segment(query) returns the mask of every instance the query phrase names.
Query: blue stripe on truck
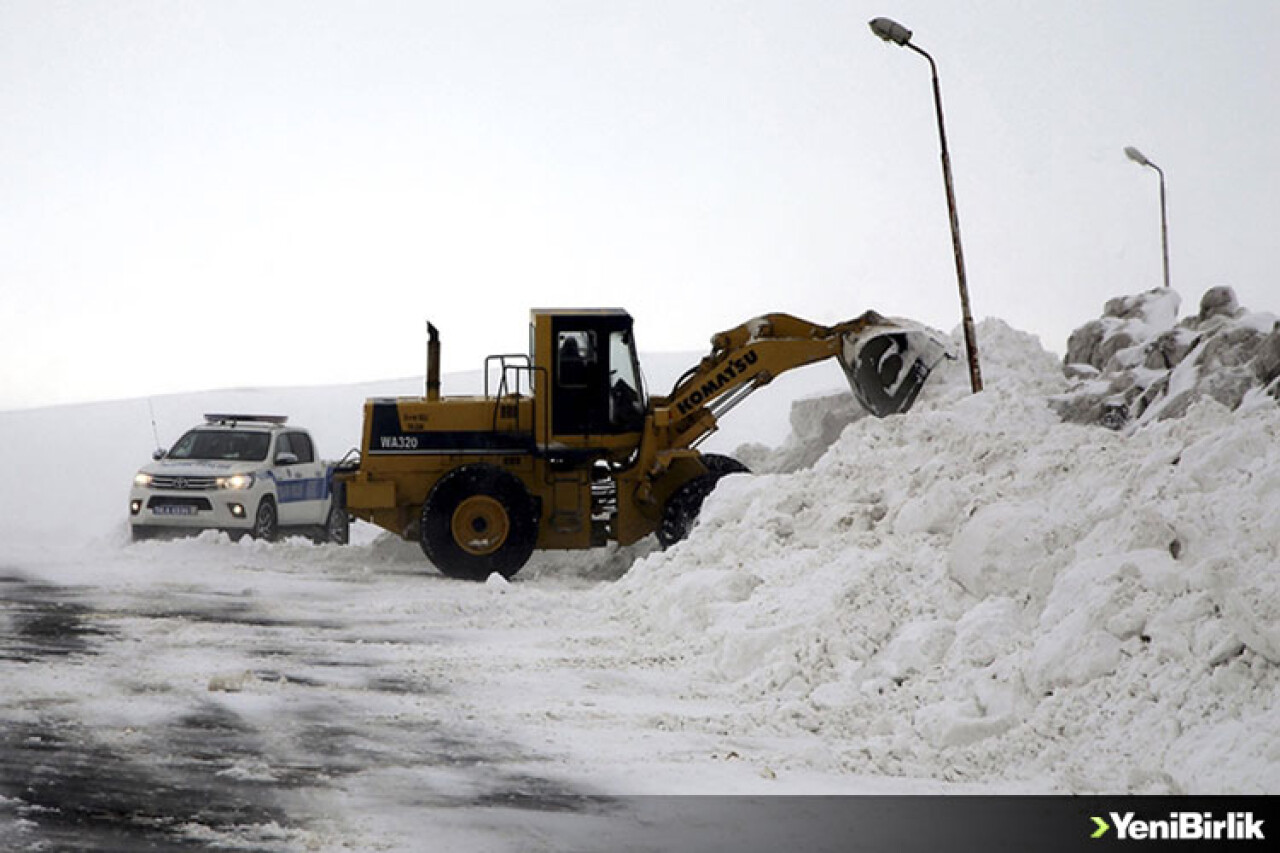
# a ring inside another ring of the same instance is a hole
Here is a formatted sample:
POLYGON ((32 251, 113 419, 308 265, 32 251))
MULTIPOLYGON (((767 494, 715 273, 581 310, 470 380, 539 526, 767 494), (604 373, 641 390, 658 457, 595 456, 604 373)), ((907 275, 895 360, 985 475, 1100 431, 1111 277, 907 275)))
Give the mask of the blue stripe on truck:
POLYGON ((302 501, 326 500, 330 495, 334 470, 334 466, 329 465, 323 476, 316 478, 290 479, 282 479, 270 474, 276 485, 276 493, 277 501, 281 503, 288 503, 302 501))

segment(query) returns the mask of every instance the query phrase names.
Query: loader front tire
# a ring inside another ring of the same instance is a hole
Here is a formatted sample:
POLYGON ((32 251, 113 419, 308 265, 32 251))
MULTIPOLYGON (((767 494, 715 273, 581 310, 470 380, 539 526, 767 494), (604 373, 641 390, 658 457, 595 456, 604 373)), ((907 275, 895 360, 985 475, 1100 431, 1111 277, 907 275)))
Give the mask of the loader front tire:
POLYGON ((733 473, 751 473, 747 467, 732 457, 716 454, 704 454, 701 459, 708 472, 695 477, 678 488, 667 501, 656 535, 663 548, 668 548, 686 537, 696 522, 705 499, 710 495, 721 478, 733 473))
POLYGON ((532 554, 537 538, 537 507, 522 483, 512 474, 490 465, 478 464, 461 467, 445 475, 432 490, 423 505, 420 522, 420 544, 428 559, 447 577, 481 582, 496 572, 507 579, 516 574, 532 554))
POLYGON ((718 478, 711 474, 702 474, 681 485, 669 498, 664 508, 661 521, 656 531, 657 538, 664 549, 670 547, 686 537, 696 521, 705 498, 713 491, 718 478))
POLYGON ((702 455, 702 460, 708 471, 718 479, 729 474, 738 473, 750 473, 750 469, 740 461, 732 457, 724 455, 707 453, 702 455))

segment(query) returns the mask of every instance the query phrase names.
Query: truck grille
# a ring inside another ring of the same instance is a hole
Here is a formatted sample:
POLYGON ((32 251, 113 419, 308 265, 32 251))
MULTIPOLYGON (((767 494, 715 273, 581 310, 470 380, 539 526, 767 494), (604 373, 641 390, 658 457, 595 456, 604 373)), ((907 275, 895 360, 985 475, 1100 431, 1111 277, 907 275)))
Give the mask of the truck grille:
POLYGON ((152 510, 163 507, 176 507, 181 506, 194 507, 198 510, 211 511, 212 505, 208 498, 199 497, 154 496, 148 500, 147 507, 152 510))
POLYGON ((157 475, 152 478, 151 488, 155 489, 185 491, 184 490, 198 491, 203 490, 211 490, 216 488, 216 477, 210 476, 179 476, 157 475))

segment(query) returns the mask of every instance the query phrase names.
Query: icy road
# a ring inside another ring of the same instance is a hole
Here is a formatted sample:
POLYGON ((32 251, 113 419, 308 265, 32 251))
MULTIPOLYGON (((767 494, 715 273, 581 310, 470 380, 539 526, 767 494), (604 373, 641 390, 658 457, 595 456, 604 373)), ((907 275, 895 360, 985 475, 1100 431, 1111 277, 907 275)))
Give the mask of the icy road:
MULTIPOLYGON (((343 548, 303 542, 235 544, 212 532, 196 540, 110 548, 20 551, 0 566, 0 847, 9 850, 251 849, 256 850, 419 850, 428 835, 438 850, 563 849, 578 837, 589 850, 611 834, 638 850, 646 817, 617 794, 728 793, 941 790, 937 784, 778 774, 770 758, 819 745, 737 736, 734 705, 711 684, 691 685, 674 660, 640 654, 600 613, 591 591, 604 580, 540 571, 536 562, 513 583, 469 584, 450 581, 424 569, 418 549, 384 539, 343 548)), ((593 570, 621 571, 628 561, 617 554, 593 570)))

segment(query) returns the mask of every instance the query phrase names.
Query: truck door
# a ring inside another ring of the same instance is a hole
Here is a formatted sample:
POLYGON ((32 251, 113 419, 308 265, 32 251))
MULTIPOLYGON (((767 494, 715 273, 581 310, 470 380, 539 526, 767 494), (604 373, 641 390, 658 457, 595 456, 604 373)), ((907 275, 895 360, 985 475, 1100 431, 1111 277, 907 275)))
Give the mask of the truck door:
POLYGON ((316 459, 313 444, 308 433, 287 430, 278 436, 275 459, 277 463, 273 469, 277 484, 278 515, 281 525, 307 525, 321 523, 328 486, 322 464, 316 459))

